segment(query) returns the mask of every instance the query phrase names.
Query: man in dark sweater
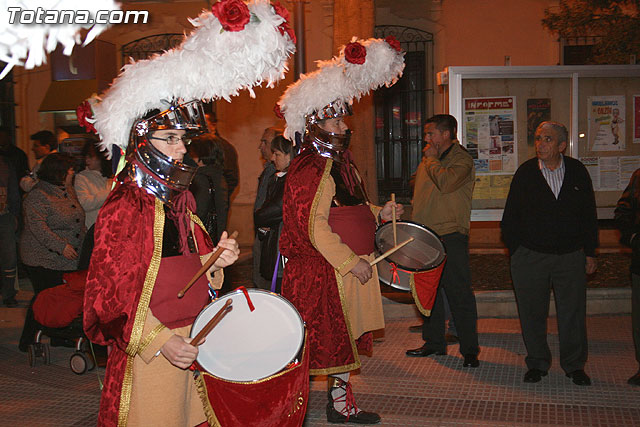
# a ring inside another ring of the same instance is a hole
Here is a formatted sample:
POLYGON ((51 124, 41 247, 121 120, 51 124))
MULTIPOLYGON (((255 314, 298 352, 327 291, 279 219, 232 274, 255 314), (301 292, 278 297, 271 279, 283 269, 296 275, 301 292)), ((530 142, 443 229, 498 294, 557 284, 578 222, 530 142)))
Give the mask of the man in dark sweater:
POLYGON ((598 244, 597 218, 594 193, 590 177, 585 167, 577 160, 561 154, 567 148, 568 132, 563 124, 548 121, 540 124, 535 133, 536 158, 530 159, 520 166, 513 177, 501 224, 504 241, 511 253, 511 271, 520 317, 523 337, 527 352, 526 363, 528 368, 523 382, 534 383, 546 376, 551 363, 551 355, 547 341, 547 321, 551 287, 554 291, 560 346, 560 366, 576 385, 591 385, 591 380, 583 369, 587 359, 586 309, 586 275, 596 271, 595 250, 598 244))
MULTIPOLYGON (((636 360, 640 365, 640 168, 634 172, 629 183, 618 202, 615 211, 615 218, 616 224, 621 232, 621 242, 626 245, 632 248, 631 274, 632 280, 632 330, 635 349, 636 360)), ((640 370, 628 380, 628 384, 638 386, 640 386, 640 370)))

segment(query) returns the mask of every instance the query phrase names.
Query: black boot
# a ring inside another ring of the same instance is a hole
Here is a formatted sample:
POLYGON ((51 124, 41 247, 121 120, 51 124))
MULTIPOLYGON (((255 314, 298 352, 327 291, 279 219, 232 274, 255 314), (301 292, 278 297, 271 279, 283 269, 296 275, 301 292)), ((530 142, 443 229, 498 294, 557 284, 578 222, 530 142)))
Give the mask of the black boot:
POLYGON ((327 415, 327 421, 331 423, 344 423, 367 424, 378 424, 381 420, 380 416, 376 413, 363 411, 359 410, 355 404, 355 400, 352 393, 350 382, 345 382, 338 378, 335 378, 335 386, 331 387, 328 392, 328 402, 326 411, 327 415), (344 410, 340 412, 335 409, 334 402, 345 402, 346 406, 344 410), (345 393, 338 396, 340 397, 334 398, 332 392, 340 388, 345 393))

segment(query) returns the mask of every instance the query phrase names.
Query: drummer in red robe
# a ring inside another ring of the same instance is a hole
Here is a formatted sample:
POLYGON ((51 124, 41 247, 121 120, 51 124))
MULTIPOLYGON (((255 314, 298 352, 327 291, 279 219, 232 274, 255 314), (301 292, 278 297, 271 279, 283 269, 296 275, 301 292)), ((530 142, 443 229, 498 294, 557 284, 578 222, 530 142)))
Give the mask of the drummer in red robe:
POLYGON ((178 300, 177 294, 215 250, 203 225, 195 214, 195 201, 188 188, 196 169, 184 160, 189 138, 207 130, 201 99, 227 98, 264 81, 271 86, 284 75, 287 57, 295 50, 292 38, 280 28, 288 23, 268 2, 245 3, 223 0, 215 4, 212 12, 205 12, 192 21, 197 28, 180 47, 153 58, 128 65, 100 100, 92 105, 96 118, 90 118, 87 106, 79 111, 79 121, 88 127, 93 124, 102 138, 101 148, 122 155, 123 170, 118 174, 115 186, 100 211, 95 227, 95 243, 88 275, 84 305, 84 330, 91 341, 110 347, 98 421, 99 426, 191 426, 205 423, 208 417, 192 372, 188 369, 197 357, 198 349, 189 337, 191 324, 222 283, 222 268, 235 263, 239 254, 238 243, 224 232, 217 246, 225 249, 209 271, 178 300), (238 12, 229 18, 225 13, 227 5, 238 12))
MULTIPOLYGON (((330 61, 319 63, 319 69, 289 86, 275 108, 287 121, 285 136, 296 140, 301 150, 289 167, 283 202, 283 228, 280 244, 281 253, 288 259, 283 274, 282 295, 294 304, 306 322, 310 360, 310 374, 330 376, 327 412, 327 421, 336 423, 376 424, 382 419, 378 414, 360 410, 355 404, 349 380, 350 371, 361 367, 356 343, 372 348, 372 330, 385 328, 377 270, 368 263, 373 260, 375 231, 378 222, 391 220, 393 203, 387 202, 383 209, 370 203, 362 180, 353 162, 348 148, 351 133, 344 121, 344 116, 351 114, 350 106, 353 100, 382 85, 390 86, 401 76, 404 65, 404 55, 394 38, 361 40, 354 40, 330 61)), ((396 205, 398 216, 404 211, 401 205, 396 205)))

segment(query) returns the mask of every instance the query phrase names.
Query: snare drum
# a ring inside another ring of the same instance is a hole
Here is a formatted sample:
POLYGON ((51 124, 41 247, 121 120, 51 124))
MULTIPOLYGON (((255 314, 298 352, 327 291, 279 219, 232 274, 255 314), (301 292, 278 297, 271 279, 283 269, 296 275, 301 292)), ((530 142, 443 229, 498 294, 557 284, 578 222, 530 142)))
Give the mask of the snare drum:
MULTIPOLYGON (((404 291, 410 291, 410 281, 412 273, 428 271, 438 267, 446 259, 446 253, 442 241, 438 235, 423 225, 408 221, 396 221, 397 242, 402 242, 413 236, 414 240, 378 263, 378 274, 381 281, 385 284, 404 291)), ((394 247, 392 222, 387 222, 378 228, 375 237, 376 248, 379 255, 394 247)))
MULTIPOLYGON (((446 257, 446 253, 443 243, 438 235, 423 225, 408 221, 396 221, 396 242, 402 242, 413 236, 413 240, 378 263, 378 275, 381 282, 401 290, 411 292, 418 309, 424 316, 429 316, 435 300, 440 278, 446 257)), ((393 222, 388 222, 378 228, 375 237, 375 243, 378 254, 382 254, 395 246, 393 236, 393 222)))
POLYGON ((282 370, 297 357, 302 348, 304 340, 304 324, 297 310, 289 301, 278 295, 259 289, 248 289, 247 292, 255 308, 252 312, 243 291, 239 290, 220 297, 205 307, 193 323, 191 337, 195 336, 222 307, 228 299, 233 299, 233 305, 199 347, 197 361, 207 372, 222 379, 234 381, 255 381, 265 378, 282 370))
POLYGON ((209 425, 259 427, 269 425, 287 427, 301 427, 304 421, 309 391, 309 359, 306 349, 304 324, 298 312, 289 301, 280 296, 263 290, 249 289, 247 293, 255 309, 251 311, 243 290, 237 290, 214 301, 201 312, 192 326, 191 337, 195 336, 214 315, 220 310, 230 297, 233 301, 232 308, 225 314, 199 347, 199 352, 195 366, 195 381, 209 425))

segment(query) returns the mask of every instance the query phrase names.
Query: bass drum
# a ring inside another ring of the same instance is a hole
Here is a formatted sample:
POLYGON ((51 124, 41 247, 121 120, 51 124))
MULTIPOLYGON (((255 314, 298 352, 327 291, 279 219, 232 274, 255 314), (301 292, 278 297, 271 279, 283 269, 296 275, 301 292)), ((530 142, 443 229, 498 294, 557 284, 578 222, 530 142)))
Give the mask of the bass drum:
POLYGON ((191 334, 192 339, 224 305, 229 298, 233 300, 232 306, 199 347, 199 353, 196 360, 201 367, 212 375, 225 380, 245 382, 261 380, 281 371, 297 359, 303 347, 305 331, 303 320, 293 305, 287 300, 279 295, 259 289, 235 290, 215 300, 202 310, 193 324, 191 334), (245 293, 246 291, 255 309, 251 311, 245 293))
MULTIPOLYGON (((411 277, 414 273, 428 271, 438 267, 446 258, 446 252, 440 237, 434 232, 422 224, 409 221, 396 221, 396 241, 400 243, 413 236, 413 241, 409 243, 378 263, 378 275, 381 282, 385 284, 404 291, 411 291, 410 285, 411 277)), ((387 222, 377 229, 375 237, 375 244, 378 256, 394 247, 393 230, 393 222, 387 222)))

